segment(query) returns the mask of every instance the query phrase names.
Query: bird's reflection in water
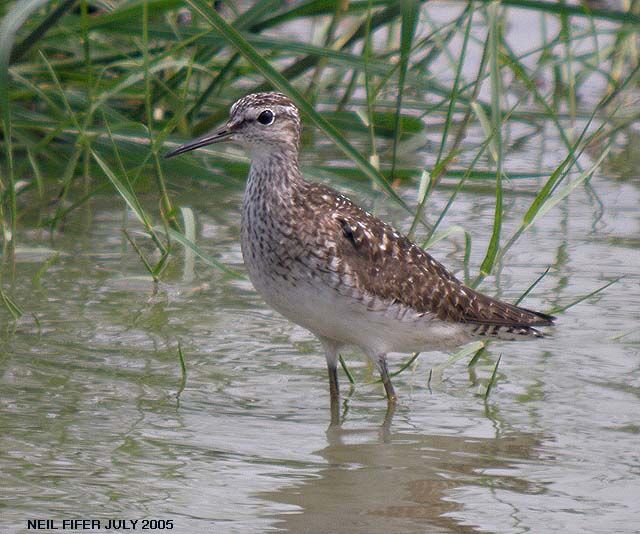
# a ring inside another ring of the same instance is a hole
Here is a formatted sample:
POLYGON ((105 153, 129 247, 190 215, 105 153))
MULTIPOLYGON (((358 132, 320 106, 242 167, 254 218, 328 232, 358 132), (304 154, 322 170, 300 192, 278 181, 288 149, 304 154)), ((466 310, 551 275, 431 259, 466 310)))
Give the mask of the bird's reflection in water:
MULTIPOLYGON (((463 504, 452 499, 456 489, 488 485, 523 494, 543 492, 543 488, 508 472, 514 464, 534 458, 544 436, 526 433, 510 432, 489 439, 458 435, 429 435, 424 428, 413 431, 394 431, 392 424, 397 407, 390 405, 380 426, 350 430, 334 419, 327 431, 327 446, 316 452, 327 464, 301 483, 272 492, 260 494, 261 498, 298 507, 300 511, 278 515, 277 527, 289 532, 373 533, 382 532, 476 533, 477 529, 456 519, 456 512, 465 510, 463 504), (492 471, 492 477, 483 476, 488 469, 492 471), (497 469, 505 472, 502 476, 496 475, 497 469)), ((341 405, 340 419, 344 420, 348 412, 349 399, 341 405)))

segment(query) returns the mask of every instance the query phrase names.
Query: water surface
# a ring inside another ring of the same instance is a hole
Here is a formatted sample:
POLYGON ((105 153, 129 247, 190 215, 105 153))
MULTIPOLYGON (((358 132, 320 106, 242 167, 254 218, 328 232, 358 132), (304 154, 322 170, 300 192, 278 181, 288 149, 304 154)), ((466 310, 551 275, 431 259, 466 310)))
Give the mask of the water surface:
MULTIPOLYGON (((19 238, 14 295, 28 313, 15 325, 3 314, 1 345, 1 467, 3 475, 3 532, 21 532, 29 518, 171 518, 179 532, 263 532, 271 529, 295 532, 415 532, 632 531, 640 516, 640 457, 638 446, 640 402, 638 309, 640 252, 637 239, 640 196, 638 180, 605 173, 595 176, 590 191, 580 190, 522 238, 507 257, 501 276, 484 282, 484 290, 512 300, 551 264, 553 268, 524 304, 542 311, 590 292, 614 277, 626 276, 606 291, 561 315, 552 336, 537 342, 495 343, 472 370, 465 360, 445 369, 440 380, 427 381, 430 368, 447 360, 442 353, 423 354, 413 366, 394 380, 401 399, 395 413, 388 413, 381 389, 365 361, 357 354, 346 355, 359 383, 351 391, 342 375, 344 403, 342 427, 331 429, 325 364, 319 345, 309 334, 268 309, 246 280, 232 281, 197 260, 193 272, 178 254, 156 288, 122 233, 123 203, 111 193, 96 198, 85 213, 79 212, 55 235, 27 224, 19 238), (189 377, 179 400, 178 341, 183 346, 189 377), (486 403, 482 396, 498 355, 502 355, 496 386, 486 403), (594 209, 593 194, 602 202, 601 213, 594 209), (35 276, 49 258, 45 273, 35 276)), ((176 201, 196 213, 199 244, 209 253, 242 271, 238 234, 242 182, 233 190, 175 178, 176 201)), ((471 267, 478 266, 493 216, 491 194, 462 193, 446 222, 470 229, 474 245, 471 267)), ((409 223, 402 212, 367 191, 366 184, 350 190, 352 196, 405 230, 409 223)), ((463 267, 459 239, 439 243, 432 252, 459 273, 463 267)), ((506 234, 515 227, 530 197, 516 193, 524 184, 511 185, 506 234)), ((450 192, 437 190, 430 208, 437 213, 450 192)), ((390 364, 398 366, 407 356, 394 355, 390 364)), ((142 199, 153 209, 154 195, 142 199)))

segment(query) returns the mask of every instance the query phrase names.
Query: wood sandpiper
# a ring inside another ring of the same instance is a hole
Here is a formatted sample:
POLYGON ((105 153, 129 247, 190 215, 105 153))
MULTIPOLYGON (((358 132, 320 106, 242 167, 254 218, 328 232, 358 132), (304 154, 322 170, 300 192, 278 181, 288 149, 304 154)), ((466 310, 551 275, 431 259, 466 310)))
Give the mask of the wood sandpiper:
POLYGON ((250 153, 251 164, 242 206, 241 245, 244 261, 253 285, 271 307, 317 336, 324 350, 328 368, 332 405, 339 394, 337 374, 338 350, 344 346, 357 346, 371 359, 379 371, 389 402, 393 403, 396 397, 388 372, 386 357, 389 352, 417 352, 449 349, 477 338, 522 339, 543 336, 535 327, 552 325, 554 317, 512 305, 480 293, 466 286, 419 246, 330 187, 307 181, 300 174, 298 159, 301 124, 299 112, 289 97, 275 92, 249 94, 232 105, 228 122, 219 129, 185 144, 166 154, 170 157, 217 142, 236 141, 250 153))

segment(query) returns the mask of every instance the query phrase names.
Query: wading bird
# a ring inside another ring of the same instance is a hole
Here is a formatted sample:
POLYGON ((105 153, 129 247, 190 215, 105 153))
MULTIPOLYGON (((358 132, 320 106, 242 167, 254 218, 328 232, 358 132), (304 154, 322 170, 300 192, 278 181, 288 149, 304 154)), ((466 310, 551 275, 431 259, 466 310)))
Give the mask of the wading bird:
POLYGON ((535 327, 552 325, 554 317, 522 308, 480 293, 466 286, 419 246, 330 187, 305 180, 300 173, 298 162, 301 122, 299 112, 291 100, 281 93, 267 92, 247 95, 233 104, 228 121, 221 128, 172 150, 165 157, 170 157, 218 142, 233 141, 244 147, 250 155, 251 164, 242 206, 241 245, 245 264, 254 287, 272 308, 317 336, 324 349, 328 368, 332 405, 339 397, 337 373, 338 351, 343 346, 357 346, 373 361, 380 373, 388 401, 394 403, 396 396, 389 376, 386 359, 388 352, 417 352, 449 349, 477 338, 516 340, 543 336, 535 327))

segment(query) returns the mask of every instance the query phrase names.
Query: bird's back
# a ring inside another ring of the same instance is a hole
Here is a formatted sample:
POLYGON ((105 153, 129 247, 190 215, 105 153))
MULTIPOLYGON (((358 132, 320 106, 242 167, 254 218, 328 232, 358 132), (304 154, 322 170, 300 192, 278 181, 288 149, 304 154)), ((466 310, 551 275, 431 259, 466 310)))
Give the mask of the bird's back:
POLYGON ((515 306, 480 293, 464 285, 442 265, 417 245, 385 223, 359 207, 333 189, 317 183, 307 183, 302 204, 306 206, 306 217, 314 221, 309 239, 309 248, 315 243, 324 257, 324 268, 337 285, 347 288, 364 300, 376 299, 391 305, 398 305, 419 314, 449 323, 474 325, 470 327, 474 334, 513 337, 539 334, 533 327, 551 325, 554 317, 515 306))

